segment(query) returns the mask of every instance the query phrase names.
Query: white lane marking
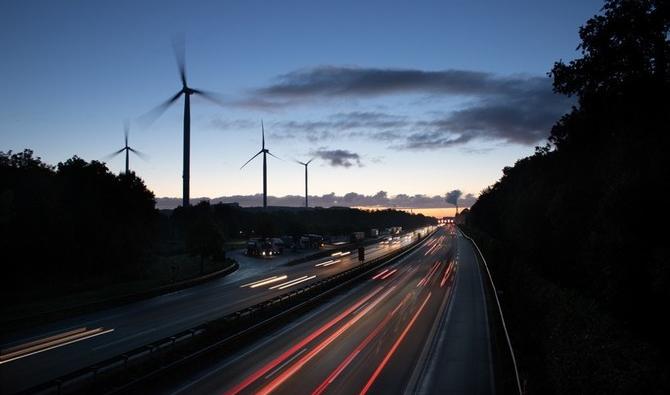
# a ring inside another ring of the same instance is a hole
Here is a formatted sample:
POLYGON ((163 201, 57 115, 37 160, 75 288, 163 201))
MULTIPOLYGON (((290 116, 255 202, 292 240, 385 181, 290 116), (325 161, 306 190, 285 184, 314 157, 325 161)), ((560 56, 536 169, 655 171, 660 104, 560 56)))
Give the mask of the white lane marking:
POLYGON ((307 348, 304 348, 301 350, 293 356, 277 367, 270 372, 265 376, 264 375, 264 379, 268 379, 278 372, 287 365, 295 359, 306 351, 307 351, 307 348))

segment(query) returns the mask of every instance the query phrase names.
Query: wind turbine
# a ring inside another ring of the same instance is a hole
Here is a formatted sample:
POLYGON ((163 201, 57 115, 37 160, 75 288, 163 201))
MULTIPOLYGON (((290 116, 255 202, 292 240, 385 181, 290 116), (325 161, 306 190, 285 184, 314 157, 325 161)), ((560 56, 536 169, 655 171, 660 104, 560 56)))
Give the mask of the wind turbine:
POLYGON ((297 163, 304 166, 305 168, 305 208, 309 207, 308 204, 308 165, 315 159, 313 158, 306 162, 303 162, 296 160, 297 163))
POLYGON ((223 105, 212 93, 189 87, 187 83, 184 50, 184 46, 174 41, 173 45, 176 59, 179 71, 182 88, 173 96, 145 115, 153 121, 166 111, 169 107, 183 95, 184 99, 183 132, 183 199, 182 206, 185 207, 189 205, 190 192, 189 188, 190 182, 190 96, 195 94, 207 99, 217 104, 223 105))
POLYGON ((146 155, 141 152, 134 149, 128 145, 129 129, 129 123, 126 121, 124 125, 124 139, 125 143, 123 148, 105 157, 110 159, 125 151, 125 174, 129 174, 129 153, 131 152, 141 158, 145 159, 146 155))
POLYGON ((263 207, 266 208, 267 206, 267 161, 266 156, 269 155, 281 160, 281 159, 274 155, 267 149, 265 148, 264 129, 263 121, 261 121, 262 131, 262 145, 261 150, 249 159, 240 169, 244 168, 245 166, 255 158, 262 153, 263 155, 263 207))

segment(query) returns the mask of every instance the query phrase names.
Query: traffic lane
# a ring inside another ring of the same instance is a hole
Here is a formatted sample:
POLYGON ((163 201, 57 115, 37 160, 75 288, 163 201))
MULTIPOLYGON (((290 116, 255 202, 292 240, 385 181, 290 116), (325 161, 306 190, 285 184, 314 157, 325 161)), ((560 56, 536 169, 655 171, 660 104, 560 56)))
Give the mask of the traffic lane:
MULTIPOLYGON (((328 342, 328 338, 319 340, 313 347, 311 353, 318 352, 309 363, 296 373, 289 367, 271 382, 255 382, 256 387, 244 390, 252 392, 272 389, 280 393, 291 393, 297 384, 302 388, 320 388, 324 383, 334 379, 327 376, 341 374, 346 367, 340 365, 347 362, 350 356, 355 359, 356 347, 360 346, 372 334, 374 339, 377 334, 376 328, 383 328, 390 323, 384 321, 389 317, 395 320, 394 326, 403 325, 403 320, 411 309, 412 302, 403 289, 398 293, 398 286, 404 284, 409 292, 416 292, 418 283, 426 276, 429 270, 427 263, 423 264, 421 254, 415 254, 420 258, 411 260, 397 277, 388 277, 394 279, 389 281, 387 287, 393 287, 391 295, 380 304, 376 305, 374 310, 360 318, 355 325, 359 325, 355 331, 349 333, 345 336, 341 335, 336 337, 333 344, 327 344, 328 352, 319 352, 319 347, 328 342), (424 272, 416 269, 421 266, 425 266, 424 272), (285 383, 276 383, 282 379, 289 380, 285 383), (407 307, 401 310, 397 306, 407 307)), ((364 374, 350 370, 347 372, 355 372, 356 380, 341 381, 346 385, 354 386, 358 385, 360 381, 366 379, 364 374)), ((299 358, 303 360, 309 358, 309 354, 299 358)), ((369 363, 365 366, 380 366, 369 363)), ((363 387, 359 385, 358 392, 363 387)), ((300 360, 292 364, 299 364, 300 360)), ((363 347, 369 347, 369 343, 363 347)), ((415 295, 414 300, 419 296, 415 295)))
MULTIPOLYGON (((310 370, 299 370, 288 375, 298 377, 299 383, 280 385, 275 390, 280 392, 284 389, 288 389, 289 393, 298 385, 302 388, 318 387, 324 377, 346 357, 344 353, 351 352, 355 345, 359 345, 388 315, 392 305, 396 310, 398 303, 411 304, 405 294, 397 292, 396 288, 403 283, 408 291, 413 291, 431 268, 427 262, 435 260, 441 252, 434 249, 429 257, 425 258, 425 253, 431 246, 425 245, 410 255, 413 259, 408 258, 387 268, 389 271, 399 270, 383 280, 379 277, 370 280, 363 285, 356 288, 344 297, 338 299, 327 312, 303 321, 295 328, 290 331, 290 337, 281 331, 279 335, 251 346, 198 376, 187 379, 185 384, 178 388, 177 393, 220 393, 225 390, 230 390, 235 384, 230 382, 236 378, 251 377, 251 382, 243 383, 245 392, 253 392, 261 390, 270 383, 272 378, 281 377, 286 380, 285 375, 293 369, 291 364, 305 364, 310 370), (373 299, 366 300, 364 305, 358 306, 362 298, 371 293, 377 296, 385 295, 388 303, 377 302, 372 310, 365 311, 367 303, 375 303, 373 299), (320 331, 345 311, 355 307, 354 311, 347 315, 347 319, 341 318, 336 325, 321 333, 320 331), (357 322, 333 339, 328 338, 348 324, 355 318, 357 322), (328 345, 324 349, 313 354, 324 342, 338 345, 328 345), (319 361, 318 363, 304 362, 305 358, 319 361), (418 270, 422 265, 427 267, 425 273, 418 270), (407 275, 411 276, 409 280, 399 280, 407 275), (393 292, 386 294, 389 287, 394 287, 393 292), (365 312, 364 318, 357 315, 365 312), (318 371, 312 370, 316 366, 318 371)), ((408 315, 405 310, 398 315, 408 315)), ((167 391, 168 386, 157 392, 167 391)), ((434 278, 439 277, 434 272, 434 278)))
MULTIPOLYGON (((215 295, 210 291, 188 295, 179 294, 174 303, 148 303, 141 306, 133 306, 114 314, 89 321, 73 323, 74 327, 98 326, 114 330, 102 336, 26 357, 0 366, 0 376, 3 382, 3 387, 14 392, 92 364, 186 329, 209 320, 263 301, 287 291, 278 289, 246 294, 238 287, 239 281, 226 288, 219 288, 215 295)), ((343 264, 320 270, 321 276, 329 276, 358 263, 352 255, 343 260, 343 264)), ((305 272, 314 272, 315 268, 305 264, 284 268, 295 277, 305 272)), ((401 247, 403 243, 394 248, 383 246, 374 246, 369 249, 371 259, 401 247)))
MULTIPOLYGON (((4 334, 0 341, 0 345, 4 347, 48 336, 77 327, 100 325, 102 320, 114 319, 128 315, 143 314, 150 310, 163 308, 166 304, 172 309, 174 303, 178 303, 184 299, 189 299, 195 296, 208 297, 219 293, 222 288, 232 288, 247 281, 249 277, 254 278, 260 278, 264 275, 270 275, 280 273, 298 273, 302 270, 309 270, 311 261, 299 265, 273 268, 262 275, 252 276, 239 276, 237 272, 213 281, 133 303, 55 322, 10 334, 4 334)), ((377 257, 391 251, 388 247, 375 244, 366 248, 366 253, 369 258, 377 257)), ((334 267, 324 274, 339 272, 334 267)))
MULTIPOLYGON (((198 393, 212 393, 218 389, 221 381, 226 381, 226 377, 239 377, 264 363, 268 363, 274 352, 279 352, 287 333, 286 329, 282 329, 279 333, 273 333, 261 339, 253 345, 241 351, 234 356, 223 360, 219 363, 206 371, 185 380, 186 385, 182 382, 181 392, 188 393, 198 388, 198 393), (222 370, 227 373, 222 378, 222 370)), ((289 325, 291 337, 300 336, 301 331, 304 336, 309 336, 304 331, 317 326, 322 327, 330 318, 325 314, 310 313, 297 323, 289 325), (303 326, 305 321, 309 323, 308 327, 303 326), (297 324, 297 329, 290 327, 297 324)), ((332 309, 333 311, 342 307, 343 295, 328 303, 316 310, 332 309)), ((347 297, 358 298, 369 290, 358 287, 348 291, 347 297)), ((163 389, 156 392, 164 393, 171 389, 179 387, 168 383, 163 389)), ((426 247, 422 246, 415 252, 423 254, 426 247)))
MULTIPOLYGON (((214 296, 218 296, 223 291, 233 290, 239 292, 236 287, 245 282, 245 278, 235 279, 235 273, 207 284, 200 285, 131 304, 57 322, 20 333, 15 333, 13 337, 6 337, 2 342, 3 348, 43 337, 49 336, 78 327, 108 325, 112 322, 127 316, 146 315, 157 311, 161 313, 161 309, 180 310, 185 306, 192 307, 192 298, 197 298, 196 302, 200 303, 214 296)), ((266 275, 279 274, 295 275, 295 276, 310 272, 316 273, 315 269, 311 268, 310 261, 302 265, 277 268, 266 273, 266 275)), ((372 259, 392 251, 387 247, 371 246, 366 254, 372 259)), ((338 273, 345 266, 353 262, 350 256, 343 265, 336 266, 321 272, 319 277, 327 276, 338 273)), ((244 302, 255 301, 255 299, 242 297, 244 302)), ((218 299, 215 307, 223 307, 218 299)), ((259 275, 256 279, 263 278, 259 275)))
POLYGON ((491 353, 491 343, 487 318, 488 314, 485 299, 482 274, 472 242, 463 237, 459 232, 457 239, 457 259, 459 270, 455 289, 452 309, 449 313, 449 319, 445 319, 442 334, 436 343, 436 353, 428 367, 425 379, 419 390, 425 393, 476 394, 491 394, 495 392, 491 353))
MULTIPOLYGON (((430 254, 428 260, 420 259, 405 272, 400 273, 392 290, 393 294, 380 303, 372 314, 365 315, 358 323, 355 331, 346 336, 341 336, 328 346, 329 351, 320 353, 306 366, 293 375, 278 388, 275 392, 290 394, 292 389, 299 385, 315 389, 313 393, 377 393, 384 394, 401 392, 408 381, 421 351, 424 342, 442 305, 442 299, 449 295, 452 283, 442 283, 442 271, 447 269, 448 263, 440 260, 431 263, 435 258, 430 254)), ((271 383, 261 387, 260 392, 273 388, 271 383)))

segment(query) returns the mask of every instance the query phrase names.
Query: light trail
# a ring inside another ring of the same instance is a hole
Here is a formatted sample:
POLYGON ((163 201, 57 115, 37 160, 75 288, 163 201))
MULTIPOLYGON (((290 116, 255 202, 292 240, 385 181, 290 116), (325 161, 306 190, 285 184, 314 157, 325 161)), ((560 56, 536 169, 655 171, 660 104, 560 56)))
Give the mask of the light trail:
POLYGON ((300 280, 295 281, 289 284, 284 285, 279 287, 278 289, 281 290, 291 287, 296 285, 313 279, 317 277, 316 275, 312 275, 300 280))
POLYGON ((397 272, 398 269, 393 269, 393 270, 387 273, 380 278, 382 280, 384 280, 392 275, 397 272))
POLYGON ((279 276, 275 275, 264 279, 259 280, 249 283, 241 285, 240 287, 250 287, 258 283, 262 283, 263 282, 281 277, 285 278, 288 276, 284 275, 279 276))
POLYGON ((388 269, 384 269, 384 270, 380 272, 371 278, 373 279, 377 279, 383 275, 390 270, 388 269))
POLYGON ((440 262, 438 259, 433 265, 427 275, 421 279, 417 285, 417 287, 426 285, 429 281, 432 276, 438 269, 440 262))
POLYGON ((386 365, 401 343, 409 331, 424 308, 428 301, 431 296, 431 293, 429 293, 419 308, 401 334, 391 348, 382 361, 375 370, 362 390, 361 389, 360 395, 366 394, 374 383, 379 375, 386 365))
POLYGON ((403 300, 399 303, 397 307, 386 316, 383 321, 378 324, 375 328, 340 364, 312 393, 312 395, 318 395, 324 392, 326 389, 339 375, 353 360, 380 332, 396 314, 399 309, 403 306, 411 294, 409 292, 403 300))
POLYGON ((315 267, 319 267, 321 266, 326 267, 340 262, 342 260, 338 259, 336 260, 331 260, 325 261, 315 265, 315 267))
POLYGON ((341 327, 295 363, 271 382, 255 393, 265 395, 271 392, 291 377, 308 362, 319 353, 339 337, 343 333, 351 327, 362 318, 371 310, 391 293, 395 289, 395 285, 381 295, 373 302, 341 327))
POLYGON ((449 278, 450 278, 453 267, 453 261, 449 263, 449 264, 445 271, 444 275, 440 284, 440 287, 443 287, 446 283, 449 278))
POLYGON ((61 334, 49 337, 22 345, 3 350, 0 359, 0 365, 23 358, 50 350, 109 333, 114 331, 114 329, 105 329, 101 327, 93 329, 81 328, 71 331, 65 332, 61 334))
POLYGON ((303 348, 330 328, 335 325, 376 295, 385 288, 379 287, 359 300, 332 320, 325 324, 276 358, 246 378, 241 382, 231 389, 225 392, 224 395, 231 395, 239 393, 261 377, 265 375, 287 359, 299 350, 303 348))

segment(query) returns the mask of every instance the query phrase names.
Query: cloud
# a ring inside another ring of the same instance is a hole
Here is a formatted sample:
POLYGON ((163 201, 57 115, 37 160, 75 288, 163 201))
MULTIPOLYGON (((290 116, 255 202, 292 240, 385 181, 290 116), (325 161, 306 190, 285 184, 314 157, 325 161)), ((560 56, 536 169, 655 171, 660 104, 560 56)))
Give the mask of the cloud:
POLYGON ((279 76, 274 84, 253 91, 253 97, 265 103, 279 103, 283 106, 339 97, 372 97, 403 94, 423 94, 432 96, 457 96, 466 99, 460 109, 426 119, 410 119, 406 116, 364 111, 334 114, 322 120, 297 122, 285 122, 278 125, 285 131, 284 135, 295 137, 304 136, 312 142, 337 138, 362 136, 392 142, 391 146, 400 149, 435 149, 464 145, 473 141, 492 141, 532 146, 549 136, 550 127, 573 105, 573 100, 553 93, 549 77, 523 75, 501 76, 490 73, 465 70, 424 71, 422 70, 322 66, 298 70, 279 76))
POLYGON ((320 158, 328 162, 331 166, 336 167, 340 166, 347 168, 353 166, 354 164, 360 167, 362 167, 361 159, 359 154, 347 150, 337 149, 333 150, 329 150, 325 148, 320 148, 312 152, 312 155, 320 158))
MULTIPOLYGON (((391 197, 386 191, 380 191, 372 195, 367 195, 350 192, 343 195, 332 193, 321 195, 310 195, 310 205, 320 207, 344 206, 349 207, 387 207, 410 208, 443 208, 448 206, 443 196, 438 195, 432 196, 420 194, 415 195, 399 194, 391 197)), ((214 198, 196 198, 191 201, 209 200, 212 204, 221 203, 237 203, 243 207, 253 207, 262 205, 262 194, 242 195, 225 196, 214 198)), ((304 206, 304 196, 296 195, 289 195, 281 197, 268 196, 268 204, 272 206, 299 207, 304 206)), ((164 198, 156 198, 158 209, 172 209, 181 204, 181 198, 164 198)), ((476 202, 476 197, 472 194, 466 194, 460 199, 459 207, 469 207, 476 202)))
POLYGON ((457 189, 451 191, 446 194, 446 199, 445 197, 446 202, 451 204, 453 205, 457 205, 459 200, 462 195, 462 191, 457 189))
POLYGON ((279 76, 276 83, 256 90, 259 95, 284 98, 301 98, 313 96, 367 96, 400 93, 445 93, 455 95, 474 95, 515 91, 519 89, 519 84, 524 84, 524 77, 513 77, 501 78, 489 73, 465 70, 426 71, 411 69, 393 69, 322 66, 290 72, 279 76))
POLYGON ((250 120, 244 119, 234 119, 218 118, 214 118, 209 122, 210 128, 226 131, 236 131, 249 129, 254 127, 258 124, 250 120))

